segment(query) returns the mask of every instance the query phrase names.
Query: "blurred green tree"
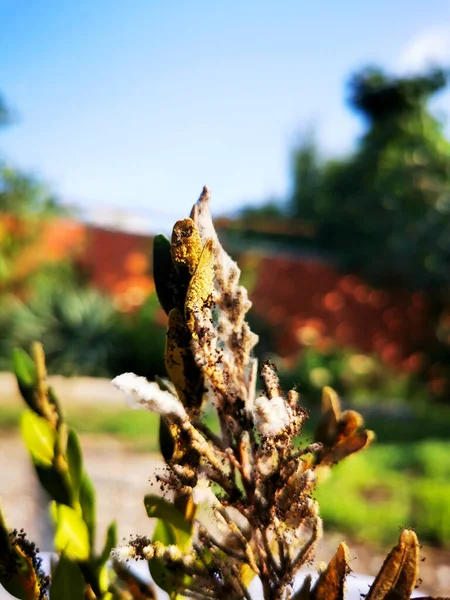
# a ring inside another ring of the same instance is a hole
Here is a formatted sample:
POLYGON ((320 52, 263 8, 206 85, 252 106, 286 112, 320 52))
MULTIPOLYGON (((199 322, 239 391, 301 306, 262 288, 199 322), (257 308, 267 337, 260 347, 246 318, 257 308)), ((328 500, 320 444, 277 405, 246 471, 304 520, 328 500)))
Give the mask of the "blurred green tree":
POLYGON ((350 83, 350 104, 363 115, 368 126, 354 154, 342 159, 322 161, 313 140, 309 139, 294 154, 294 185, 289 207, 291 215, 314 222, 318 233, 317 244, 323 250, 328 251, 347 269, 360 273, 365 277, 384 284, 406 285, 412 288, 435 288, 450 282, 450 143, 444 137, 441 124, 428 110, 428 99, 446 85, 446 73, 439 69, 422 76, 405 78, 390 77, 376 69, 366 69, 355 76, 350 83))
MULTIPOLYGON (((11 166, 4 157, 0 155, 0 293, 16 292, 26 283, 23 276, 18 282, 15 272, 17 261, 21 256, 23 251, 38 240, 44 219, 67 213, 67 209, 61 206, 57 199, 42 182, 32 175, 23 172, 11 166)), ((13 121, 12 113, 0 95, 0 129, 13 121)))

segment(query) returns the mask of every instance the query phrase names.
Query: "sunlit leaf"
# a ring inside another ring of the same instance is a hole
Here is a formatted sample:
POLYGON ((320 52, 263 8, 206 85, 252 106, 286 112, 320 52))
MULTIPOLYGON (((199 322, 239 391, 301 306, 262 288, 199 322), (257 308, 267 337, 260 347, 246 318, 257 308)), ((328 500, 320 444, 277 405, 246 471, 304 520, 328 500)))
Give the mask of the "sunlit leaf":
POLYGON ((55 523, 56 528, 54 540, 56 550, 65 553, 68 558, 75 560, 88 560, 90 552, 89 534, 87 526, 80 514, 68 506, 52 503, 51 513, 55 523))
POLYGON ((23 439, 32 457, 33 461, 36 465, 48 467, 51 466, 54 456, 54 449, 57 437, 55 429, 43 418, 28 410, 22 415, 21 422, 21 430, 23 439))

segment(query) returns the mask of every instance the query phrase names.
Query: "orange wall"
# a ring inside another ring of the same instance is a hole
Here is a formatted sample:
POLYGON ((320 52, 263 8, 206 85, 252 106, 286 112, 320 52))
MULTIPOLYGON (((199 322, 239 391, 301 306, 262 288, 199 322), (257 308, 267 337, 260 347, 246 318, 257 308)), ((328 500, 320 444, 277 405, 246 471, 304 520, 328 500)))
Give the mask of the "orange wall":
POLYGON ((251 295, 255 312, 267 319, 277 333, 278 347, 281 355, 288 356, 303 346, 316 340, 325 343, 331 338, 343 345, 349 345, 367 353, 377 352, 386 363, 414 370, 421 369, 420 350, 432 341, 434 333, 429 303, 425 294, 418 292, 411 294, 405 291, 389 292, 373 288, 360 279, 351 275, 343 275, 330 266, 322 262, 280 257, 266 257, 261 260, 256 285, 251 295))

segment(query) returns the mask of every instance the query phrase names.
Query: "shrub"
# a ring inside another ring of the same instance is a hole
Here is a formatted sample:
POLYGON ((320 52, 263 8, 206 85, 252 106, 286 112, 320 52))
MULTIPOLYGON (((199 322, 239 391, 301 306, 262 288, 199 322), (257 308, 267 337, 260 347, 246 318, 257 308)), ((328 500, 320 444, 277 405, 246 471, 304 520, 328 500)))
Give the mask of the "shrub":
POLYGON ((115 309, 110 299, 93 290, 85 290, 68 287, 68 289, 57 289, 46 288, 27 303, 20 303, 13 315, 13 339, 17 347, 28 348, 33 340, 40 339, 45 344, 49 370, 50 372, 68 376, 78 375, 109 376, 111 363, 115 354, 121 347, 120 322, 121 316, 115 309))

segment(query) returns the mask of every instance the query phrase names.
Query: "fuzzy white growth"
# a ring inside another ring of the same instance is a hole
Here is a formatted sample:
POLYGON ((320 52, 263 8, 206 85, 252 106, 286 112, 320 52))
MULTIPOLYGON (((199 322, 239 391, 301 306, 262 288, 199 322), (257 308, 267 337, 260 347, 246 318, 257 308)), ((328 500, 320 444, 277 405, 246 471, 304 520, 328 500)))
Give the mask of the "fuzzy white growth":
POLYGON ((253 415, 255 425, 260 433, 265 437, 273 437, 279 434, 289 425, 290 419, 290 412, 283 397, 279 396, 275 396, 269 399, 265 396, 260 396, 255 401, 253 415))
POLYGON ((113 385, 125 393, 128 403, 134 408, 144 407, 151 411, 167 417, 175 417, 183 420, 187 418, 187 414, 180 400, 168 392, 161 389, 157 383, 147 381, 145 377, 138 376, 133 373, 125 373, 111 380, 113 385))
POLYGON ((217 503, 217 499, 215 495, 210 486, 210 481, 205 477, 199 477, 196 486, 192 490, 192 498, 193 502, 197 505, 204 503, 208 503, 208 505, 213 506, 217 503))
POLYGON ((117 547, 113 549, 111 553, 111 557, 115 560, 122 562, 136 558, 136 553, 135 549, 131 546, 120 546, 122 547, 117 547))

